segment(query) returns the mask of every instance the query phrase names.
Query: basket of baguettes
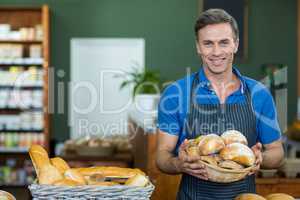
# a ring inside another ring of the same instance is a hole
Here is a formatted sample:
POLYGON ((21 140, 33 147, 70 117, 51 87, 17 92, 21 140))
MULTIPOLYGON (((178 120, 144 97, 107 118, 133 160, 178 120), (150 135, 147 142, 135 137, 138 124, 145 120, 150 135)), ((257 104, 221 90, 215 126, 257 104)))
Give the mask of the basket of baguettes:
POLYGON ((66 162, 61 158, 57 157, 49 159, 47 151, 42 147, 38 145, 32 145, 28 151, 37 175, 37 179, 35 183, 30 185, 29 188, 34 199, 104 199, 114 200, 125 199, 149 199, 154 189, 154 187, 149 180, 145 173, 138 169, 115 167, 104 167, 74 168, 70 168, 66 162))
POLYGON ((215 134, 211 134, 200 136, 195 139, 189 140, 188 147, 187 151, 189 156, 200 156, 200 162, 206 166, 207 174, 210 181, 222 183, 227 183, 237 181, 242 179, 246 177, 255 165, 255 156, 252 150, 247 146, 248 142, 246 138, 243 134, 238 131, 234 130, 230 130, 225 132, 220 136, 215 134))

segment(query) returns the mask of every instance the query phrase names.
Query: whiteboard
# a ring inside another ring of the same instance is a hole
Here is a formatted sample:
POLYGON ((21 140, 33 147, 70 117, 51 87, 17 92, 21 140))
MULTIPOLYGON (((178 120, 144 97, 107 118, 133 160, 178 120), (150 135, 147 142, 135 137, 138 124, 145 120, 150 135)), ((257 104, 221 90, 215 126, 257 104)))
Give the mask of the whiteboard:
POLYGON ((69 89, 69 122, 72 139, 88 135, 106 136, 110 136, 114 134, 127 134, 127 115, 132 103, 132 88, 127 88, 120 90, 120 85, 123 79, 114 77, 118 74, 130 71, 133 66, 142 70, 145 64, 145 41, 141 38, 132 39, 96 38, 71 38, 71 81, 69 89))

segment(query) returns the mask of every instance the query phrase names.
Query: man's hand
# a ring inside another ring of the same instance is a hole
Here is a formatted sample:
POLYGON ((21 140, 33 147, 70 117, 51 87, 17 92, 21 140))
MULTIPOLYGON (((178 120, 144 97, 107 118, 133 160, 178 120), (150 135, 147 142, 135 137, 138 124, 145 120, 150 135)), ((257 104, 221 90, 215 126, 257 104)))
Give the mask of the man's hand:
POLYGON ((201 179, 208 180, 208 177, 206 169, 204 165, 198 162, 200 159, 200 157, 198 156, 189 156, 187 152, 188 145, 188 141, 186 140, 180 145, 178 153, 178 158, 176 158, 176 166, 179 171, 196 177, 201 179))
POLYGON ((254 153, 255 157, 256 157, 255 166, 250 172, 249 175, 251 175, 257 172, 258 172, 259 168, 260 170, 260 165, 261 165, 263 160, 262 149, 262 144, 258 142, 259 143, 257 143, 253 146, 251 148, 254 153))

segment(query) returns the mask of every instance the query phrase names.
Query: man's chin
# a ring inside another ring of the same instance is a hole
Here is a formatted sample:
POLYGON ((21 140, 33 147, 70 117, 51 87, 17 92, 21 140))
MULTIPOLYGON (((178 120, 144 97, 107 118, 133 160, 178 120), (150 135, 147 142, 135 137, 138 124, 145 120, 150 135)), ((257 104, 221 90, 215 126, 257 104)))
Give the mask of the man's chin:
POLYGON ((209 71, 210 71, 214 74, 221 74, 225 72, 226 71, 226 67, 222 66, 215 66, 211 67, 208 67, 209 71))

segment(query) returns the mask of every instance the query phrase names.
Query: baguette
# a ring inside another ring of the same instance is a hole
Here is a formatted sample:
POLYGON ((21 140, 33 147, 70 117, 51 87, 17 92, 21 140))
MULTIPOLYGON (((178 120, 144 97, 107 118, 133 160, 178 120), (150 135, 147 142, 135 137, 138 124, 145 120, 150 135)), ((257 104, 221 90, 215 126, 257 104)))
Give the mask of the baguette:
POLYGON ((53 182, 53 185, 58 186, 79 186, 83 185, 83 184, 73 180, 66 178, 53 182))
POLYGON ((65 171, 64 176, 64 177, 77 182, 84 185, 86 184, 86 181, 83 175, 76 170, 74 169, 69 169, 65 171))
POLYGON ((66 170, 70 169, 69 165, 61 158, 59 157, 54 157, 56 158, 51 158, 50 160, 51 164, 59 170, 61 174, 64 174, 66 170))
POLYGON ((39 178, 40 172, 40 170, 44 167, 51 164, 50 163, 50 162, 47 151, 41 146, 39 145, 32 145, 29 149, 29 154, 33 164, 35 170, 38 178, 39 178))
POLYGON ((139 174, 136 175, 128 179, 125 183, 125 185, 132 186, 141 187, 145 187, 149 182, 148 178, 143 175, 139 174))
POLYGON ((52 184, 57 181, 63 179, 63 175, 60 173, 58 169, 50 164, 43 166, 40 170, 38 176, 38 180, 39 184, 52 184))
POLYGON ((84 176, 91 176, 97 174, 99 174, 105 177, 120 178, 130 178, 138 174, 145 175, 145 173, 138 169, 134 169, 117 167, 91 167, 87 168, 73 168, 77 171, 84 176))

